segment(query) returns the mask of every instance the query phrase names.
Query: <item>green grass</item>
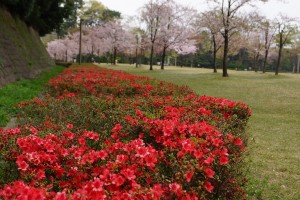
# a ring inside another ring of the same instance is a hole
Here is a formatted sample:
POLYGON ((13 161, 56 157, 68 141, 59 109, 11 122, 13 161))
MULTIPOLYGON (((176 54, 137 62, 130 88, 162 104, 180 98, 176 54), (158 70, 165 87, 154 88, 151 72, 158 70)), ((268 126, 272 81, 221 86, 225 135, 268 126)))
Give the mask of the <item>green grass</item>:
POLYGON ((187 85, 200 95, 206 95, 220 97, 247 103, 253 111, 253 115, 249 122, 248 132, 251 139, 248 146, 248 154, 247 158, 249 165, 248 181, 247 189, 248 199, 295 200, 300 198, 300 92, 300 75, 296 74, 281 74, 277 77, 272 73, 260 73, 240 71, 229 71, 229 77, 225 78, 221 78, 221 71, 215 75, 212 70, 206 69, 171 67, 167 66, 165 70, 159 70, 159 66, 155 66, 153 71, 149 71, 147 66, 136 69, 134 65, 121 65, 117 66, 101 65, 113 69, 123 70, 136 75, 148 76, 181 85, 187 85))
POLYGON ((49 79, 58 75, 64 68, 60 66, 56 66, 46 71, 42 72, 39 76, 34 79, 28 80, 22 80, 9 84, 5 85, 4 87, 0 88, 0 127, 4 127, 9 121, 13 117, 19 112, 17 106, 20 102, 32 99, 34 97, 40 95, 43 90, 49 79))

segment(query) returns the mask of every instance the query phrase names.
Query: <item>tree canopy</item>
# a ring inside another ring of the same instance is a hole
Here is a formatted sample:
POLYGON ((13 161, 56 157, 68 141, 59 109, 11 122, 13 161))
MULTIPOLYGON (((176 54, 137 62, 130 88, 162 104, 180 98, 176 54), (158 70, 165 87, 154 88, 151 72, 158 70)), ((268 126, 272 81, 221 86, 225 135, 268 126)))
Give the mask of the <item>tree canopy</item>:
POLYGON ((70 15, 76 4, 80 4, 81 0, 49 0, 45 1, 27 0, 1 0, 0 5, 5 6, 14 16, 18 16, 28 24, 28 25, 33 27, 42 36, 50 32, 55 29, 59 29, 60 24, 63 22, 64 18, 66 18, 70 15))

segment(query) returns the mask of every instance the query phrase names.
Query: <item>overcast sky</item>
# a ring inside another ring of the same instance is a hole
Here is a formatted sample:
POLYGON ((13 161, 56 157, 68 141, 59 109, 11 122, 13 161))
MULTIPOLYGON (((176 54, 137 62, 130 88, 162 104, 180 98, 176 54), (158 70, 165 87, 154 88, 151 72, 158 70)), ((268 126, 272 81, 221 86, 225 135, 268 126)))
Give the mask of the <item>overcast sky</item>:
MULTIPOLYGON (((280 13, 281 13, 288 16, 298 18, 299 21, 300 19, 300 0, 284 0, 284 2, 276 0, 269 0, 269 2, 265 3, 256 3, 257 7, 256 10, 258 10, 261 14, 266 16, 271 19, 275 17, 280 13)), ((149 2, 149 0, 97 0, 101 2, 110 9, 115 10, 121 12, 123 16, 132 16, 136 14, 137 14, 138 9, 142 7, 145 3, 149 2)), ((181 4, 191 6, 189 7, 197 8, 197 10, 205 10, 204 3, 203 5, 204 0, 174 0, 181 4)), ((253 10, 253 8, 250 8, 246 10, 253 10)))

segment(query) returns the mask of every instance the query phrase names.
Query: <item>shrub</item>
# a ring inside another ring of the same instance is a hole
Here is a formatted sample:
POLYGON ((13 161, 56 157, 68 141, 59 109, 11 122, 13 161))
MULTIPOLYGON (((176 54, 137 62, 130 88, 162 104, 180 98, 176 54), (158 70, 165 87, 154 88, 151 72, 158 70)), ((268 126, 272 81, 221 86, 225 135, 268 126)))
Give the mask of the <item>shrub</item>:
POLYGON ((19 104, 22 110, 19 129, 1 130, 1 159, 8 163, 15 163, 19 176, 9 178, 0 193, 3 198, 16 198, 20 196, 36 195, 40 198, 57 199, 175 199, 239 199, 244 197, 243 184, 245 180, 241 171, 243 164, 243 153, 247 139, 245 132, 246 123, 252 112, 245 104, 222 99, 204 96, 200 97, 193 93, 190 89, 144 77, 137 77, 123 72, 91 67, 72 67, 65 70, 63 74, 49 82, 49 95, 19 104))

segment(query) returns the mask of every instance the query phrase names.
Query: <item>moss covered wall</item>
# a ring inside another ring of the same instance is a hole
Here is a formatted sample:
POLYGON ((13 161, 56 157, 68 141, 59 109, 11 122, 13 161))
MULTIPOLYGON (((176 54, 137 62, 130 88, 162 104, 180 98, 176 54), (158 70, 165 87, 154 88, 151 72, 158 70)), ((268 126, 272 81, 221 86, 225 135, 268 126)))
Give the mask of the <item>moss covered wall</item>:
POLYGON ((0 87, 8 83, 21 79, 28 78, 32 78, 39 73, 45 69, 49 68, 54 65, 54 63, 49 56, 36 31, 29 27, 21 20, 12 16, 4 7, 0 7, 0 87))

